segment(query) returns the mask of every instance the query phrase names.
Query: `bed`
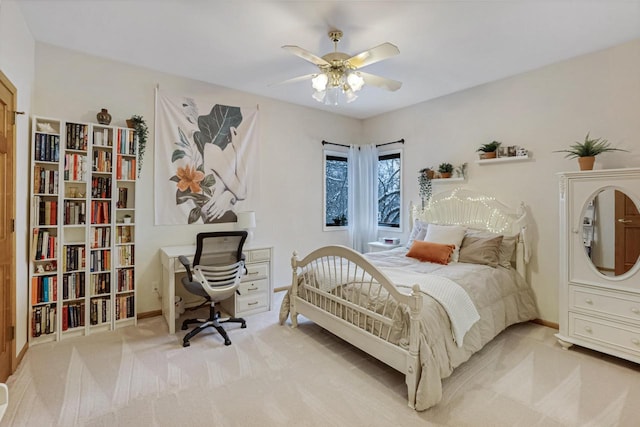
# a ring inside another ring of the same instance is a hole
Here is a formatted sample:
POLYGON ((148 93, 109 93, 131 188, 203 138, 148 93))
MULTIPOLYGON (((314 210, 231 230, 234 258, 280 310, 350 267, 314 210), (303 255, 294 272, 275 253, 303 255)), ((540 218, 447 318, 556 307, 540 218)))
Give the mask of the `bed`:
POLYGON ((292 257, 292 285, 284 298, 280 312, 280 323, 284 324, 289 316, 292 328, 298 326, 298 314, 303 316, 404 374, 406 378, 408 405, 417 410, 425 410, 437 404, 442 398, 442 380, 508 326, 537 318, 537 310, 532 290, 525 280, 527 263, 530 257, 528 220, 524 204, 515 211, 487 196, 466 190, 458 189, 435 195, 426 207, 410 206, 410 219, 413 229, 410 237, 425 238, 420 231, 464 227, 464 238, 476 236, 500 236, 500 264, 487 264, 466 261, 470 252, 463 242, 458 255, 461 261, 444 264, 421 261, 406 255, 412 248, 403 247, 363 255, 343 246, 327 246, 315 250, 301 259, 295 251, 292 257), (508 237, 507 252, 503 252, 508 237))

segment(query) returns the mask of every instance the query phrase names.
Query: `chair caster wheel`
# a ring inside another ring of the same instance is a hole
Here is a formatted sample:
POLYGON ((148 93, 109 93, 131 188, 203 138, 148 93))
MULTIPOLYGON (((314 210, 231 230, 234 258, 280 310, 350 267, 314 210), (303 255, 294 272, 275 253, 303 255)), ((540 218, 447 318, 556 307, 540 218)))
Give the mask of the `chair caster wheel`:
POLYGON ((232 344, 233 343, 229 340, 225 340, 225 346, 228 346, 232 344))
POLYGON ((190 343, 188 342, 183 342, 183 347, 189 347, 190 345, 190 343))
POLYGON ((241 328, 246 328, 246 326, 247 328, 246 323, 242 323, 241 326, 241 328))

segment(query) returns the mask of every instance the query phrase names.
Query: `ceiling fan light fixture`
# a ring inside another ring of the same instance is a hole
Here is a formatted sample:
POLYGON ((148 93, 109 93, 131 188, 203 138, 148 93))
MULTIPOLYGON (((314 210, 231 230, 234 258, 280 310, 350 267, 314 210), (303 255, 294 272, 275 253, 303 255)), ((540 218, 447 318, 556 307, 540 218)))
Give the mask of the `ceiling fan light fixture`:
POLYGON ((326 91, 324 90, 321 91, 314 91, 314 93, 312 95, 313 98, 317 101, 324 104, 326 96, 326 91))
POLYGON ((347 83, 350 88, 353 92, 359 91, 364 85, 364 80, 358 72, 352 71, 348 74, 347 79, 347 83))
POLYGON ((319 73, 321 74, 318 74, 312 78, 312 86, 315 91, 318 92, 324 91, 326 89, 328 81, 329 80, 327 74, 323 73, 319 73))

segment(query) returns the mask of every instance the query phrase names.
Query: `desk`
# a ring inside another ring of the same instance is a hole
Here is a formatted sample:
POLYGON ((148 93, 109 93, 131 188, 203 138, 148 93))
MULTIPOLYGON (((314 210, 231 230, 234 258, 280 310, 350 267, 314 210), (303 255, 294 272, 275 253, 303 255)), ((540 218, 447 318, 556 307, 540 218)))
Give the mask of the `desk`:
MULTIPOLYGON (((222 307, 231 315, 235 317, 240 317, 270 310, 271 306, 271 280, 272 248, 246 248, 242 251, 246 256, 245 264, 247 269, 247 274, 243 276, 239 290, 242 295, 237 295, 221 302, 222 307)), ((163 280, 162 287, 162 313, 168 325, 170 334, 175 334, 175 307, 174 300, 176 285, 176 274, 186 272, 178 257, 185 254, 192 262, 196 249, 196 245, 184 245, 180 246, 169 246, 160 248, 161 261, 163 268, 162 276, 163 280)))

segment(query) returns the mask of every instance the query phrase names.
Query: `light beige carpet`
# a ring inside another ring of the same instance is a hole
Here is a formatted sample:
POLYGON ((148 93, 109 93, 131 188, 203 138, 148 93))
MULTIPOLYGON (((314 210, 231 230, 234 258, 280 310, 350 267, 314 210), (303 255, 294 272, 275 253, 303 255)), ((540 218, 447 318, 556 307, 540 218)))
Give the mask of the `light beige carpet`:
POLYGON ((509 328, 444 381, 444 399, 438 406, 426 412, 416 412, 407 407, 403 376, 311 323, 303 322, 296 330, 277 324, 277 310, 247 318, 248 328, 228 327, 233 346, 225 347, 219 336, 211 332, 195 337, 190 348, 182 348, 180 339, 184 332, 169 336, 161 318, 144 319, 135 327, 31 347, 16 373, 8 381, 11 401, 2 426, 343 426, 639 426, 640 420, 640 369, 637 365, 582 349, 565 351, 556 344, 552 329, 528 323, 509 328))

